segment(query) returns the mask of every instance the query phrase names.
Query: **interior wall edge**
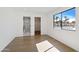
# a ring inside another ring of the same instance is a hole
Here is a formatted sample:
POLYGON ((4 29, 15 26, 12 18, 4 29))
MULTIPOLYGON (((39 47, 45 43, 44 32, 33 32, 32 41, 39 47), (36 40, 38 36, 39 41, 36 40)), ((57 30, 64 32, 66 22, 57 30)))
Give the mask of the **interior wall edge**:
POLYGON ((71 46, 67 44, 61 40, 58 40, 53 34, 53 36, 49 34, 47 35, 51 37, 51 38, 55 38, 56 40, 60 42, 73 49, 77 51, 79 51, 78 49, 74 48, 71 46))
POLYGON ((9 39, 9 42, 8 40, 7 44, 4 45, 0 50, 1 53, 2 51, 7 45, 11 43, 11 41, 13 41, 16 36, 14 37, 9 39))

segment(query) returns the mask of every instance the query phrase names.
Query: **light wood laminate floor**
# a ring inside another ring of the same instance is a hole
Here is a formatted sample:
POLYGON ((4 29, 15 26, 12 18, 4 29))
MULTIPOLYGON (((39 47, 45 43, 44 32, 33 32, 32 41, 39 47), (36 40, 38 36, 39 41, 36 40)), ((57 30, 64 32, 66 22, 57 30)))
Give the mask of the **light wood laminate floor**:
POLYGON ((45 35, 38 35, 36 36, 29 36, 17 37, 9 44, 7 44, 9 45, 5 47, 2 51, 3 52, 38 52, 36 45, 36 44, 45 40, 48 40, 52 45, 53 43, 54 47, 56 47, 59 51, 64 52, 77 52, 75 50, 67 46, 53 38, 49 37, 51 36, 45 35))

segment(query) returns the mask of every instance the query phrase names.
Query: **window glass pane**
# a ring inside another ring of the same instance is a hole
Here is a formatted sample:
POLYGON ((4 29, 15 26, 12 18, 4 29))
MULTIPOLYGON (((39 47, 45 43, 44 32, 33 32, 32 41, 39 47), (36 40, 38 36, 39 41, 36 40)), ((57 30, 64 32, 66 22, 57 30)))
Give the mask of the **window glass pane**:
POLYGON ((75 8, 71 9, 70 9, 66 11, 62 12, 62 29, 75 30, 75 8))
POLYGON ((53 24, 55 28, 56 28, 60 29, 61 27, 61 14, 60 13, 55 15, 54 16, 54 24, 53 24))

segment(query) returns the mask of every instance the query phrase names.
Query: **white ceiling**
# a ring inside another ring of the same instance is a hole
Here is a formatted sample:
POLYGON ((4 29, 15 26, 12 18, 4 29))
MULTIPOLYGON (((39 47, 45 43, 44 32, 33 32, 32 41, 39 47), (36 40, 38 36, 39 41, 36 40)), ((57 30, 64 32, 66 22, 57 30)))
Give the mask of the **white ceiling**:
POLYGON ((56 11, 54 10, 58 8, 56 7, 57 8, 53 7, 16 7, 16 10, 19 11, 29 12, 36 13, 48 13, 54 11, 56 11))
POLYGON ((54 12, 57 10, 62 10, 67 8, 69 7, 17 7, 15 8, 19 11, 29 12, 36 13, 46 13, 44 14, 54 12))
POLYGON ((53 8, 49 7, 33 7, 31 8, 25 8, 24 10, 29 12, 42 13, 48 13, 54 11, 56 11, 54 10, 58 8, 53 7, 55 8, 51 7, 53 8))

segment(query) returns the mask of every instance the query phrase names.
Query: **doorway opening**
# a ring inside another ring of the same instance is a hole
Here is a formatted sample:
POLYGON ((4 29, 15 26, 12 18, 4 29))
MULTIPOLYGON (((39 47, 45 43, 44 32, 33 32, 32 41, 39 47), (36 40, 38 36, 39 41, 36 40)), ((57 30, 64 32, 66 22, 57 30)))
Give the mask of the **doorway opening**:
POLYGON ((31 18, 26 16, 23 16, 23 36, 30 36, 31 32, 31 25, 30 27, 31 21, 30 23, 31 18))
POLYGON ((41 35, 41 17, 35 17, 35 35, 41 35))

